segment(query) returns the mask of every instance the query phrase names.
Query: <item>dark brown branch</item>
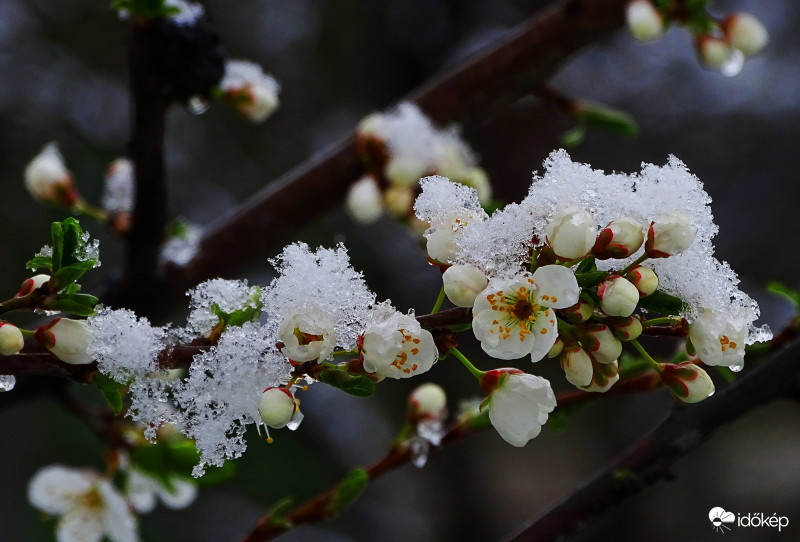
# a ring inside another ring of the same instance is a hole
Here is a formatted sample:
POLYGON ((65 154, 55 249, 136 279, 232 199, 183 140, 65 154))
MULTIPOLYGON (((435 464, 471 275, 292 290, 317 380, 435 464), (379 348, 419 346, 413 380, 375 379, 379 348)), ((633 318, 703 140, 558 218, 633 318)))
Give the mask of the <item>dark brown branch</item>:
POLYGON ((713 435, 718 428, 741 417, 753 409, 793 392, 800 381, 800 341, 796 341, 750 372, 738 378, 735 383, 699 404, 686 407, 678 405, 660 426, 637 442, 609 466, 565 500, 510 538, 510 542, 543 541, 563 539, 576 533, 607 510, 624 500, 640 493, 648 487, 671 476, 668 469, 675 461, 692 451, 713 435))
MULTIPOLYGON (((441 122, 466 122, 484 117, 490 112, 514 102, 544 84, 570 55, 582 47, 606 36, 623 25, 625 0, 571 0, 557 3, 541 11, 481 54, 472 58, 456 69, 433 80, 406 98, 418 104, 432 118, 441 122)), ((350 136, 328 150, 272 182, 243 205, 233 210, 208 228, 195 258, 185 266, 167 269, 168 279, 174 291, 182 291, 191 285, 208 278, 230 274, 243 262, 253 258, 258 250, 268 253, 280 247, 289 236, 341 202, 350 183, 364 172, 354 145, 354 137, 350 136)))

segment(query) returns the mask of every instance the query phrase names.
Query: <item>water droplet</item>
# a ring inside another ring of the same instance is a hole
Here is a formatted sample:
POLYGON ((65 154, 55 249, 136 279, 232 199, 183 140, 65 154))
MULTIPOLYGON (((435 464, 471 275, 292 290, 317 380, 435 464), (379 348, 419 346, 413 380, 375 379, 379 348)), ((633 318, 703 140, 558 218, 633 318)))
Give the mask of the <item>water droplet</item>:
POLYGON ((714 389, 712 389, 709 393, 707 397, 707 398, 713 396, 716 390, 714 389))
POLYGON ((286 426, 289 430, 293 431, 297 429, 300 425, 304 417, 301 411, 297 409, 289 422, 286 426))
POLYGON ((443 426, 439 420, 426 420, 419 423, 416 428, 418 436, 426 440, 435 446, 439 445, 444 434, 443 426))
POLYGON ((0 391, 5 392, 13 390, 15 386, 16 382, 15 376, 11 375, 0 375, 0 391))
POLYGON ((730 52, 724 62, 720 66, 720 71, 724 77, 733 77, 739 74, 742 70, 744 64, 745 58, 744 54, 739 50, 735 48, 731 48, 730 52))
POLYGON ((411 460, 413 465, 419 468, 424 467, 427 461, 430 449, 430 445, 427 440, 420 438, 414 438, 410 443, 411 460))
POLYGON ((210 105, 208 100, 200 96, 193 96, 188 99, 186 106, 189 112, 195 115, 200 115, 204 113, 209 109, 210 105))
POLYGON ((743 365, 732 365, 728 367, 732 372, 736 373, 740 372, 743 368, 743 365))

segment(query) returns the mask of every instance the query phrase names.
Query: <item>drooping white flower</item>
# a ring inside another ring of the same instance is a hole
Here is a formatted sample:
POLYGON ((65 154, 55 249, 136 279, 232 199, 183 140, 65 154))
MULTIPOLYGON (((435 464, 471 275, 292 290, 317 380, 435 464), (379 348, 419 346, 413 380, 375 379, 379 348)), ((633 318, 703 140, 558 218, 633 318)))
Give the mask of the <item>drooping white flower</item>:
POLYGON ((198 492, 197 484, 180 476, 171 476, 169 480, 170 488, 165 483, 134 467, 127 470, 128 476, 126 488, 126 495, 134 508, 139 513, 148 513, 152 511, 159 500, 169 509, 184 509, 193 503, 197 496, 198 492))
POLYGON ((639 293, 636 287, 631 282, 624 278, 619 276, 612 276, 601 283, 598 287, 597 292, 600 299, 600 307, 608 316, 617 316, 626 317, 631 315, 635 309, 639 301, 639 293))
POLYGON ((660 377, 663 383, 676 398, 686 403, 696 403, 706 399, 714 393, 715 389, 713 382, 706 371, 691 362, 687 361, 679 364, 661 364, 660 377))
POLYGON ((350 217, 356 222, 363 224, 373 223, 379 219, 383 211, 382 195, 377 183, 373 177, 367 175, 363 177, 350 186, 346 199, 345 207, 350 217))
POLYGON ((732 46, 740 51, 746 56, 751 56, 761 51, 767 44, 769 40, 769 35, 767 30, 761 22, 754 16, 748 13, 739 12, 729 15, 721 24, 722 29, 732 46))
POLYGON ((499 369, 485 373, 481 386, 490 393, 486 401, 481 405, 481 410, 488 407, 490 420, 500 436, 510 444, 520 448, 540 433, 541 428, 556 405, 556 399, 549 382, 543 378, 525 373, 516 369, 499 369))
POLYGON ((442 275, 443 285, 445 293, 450 301, 457 306, 462 307, 472 307, 478 294, 486 287, 488 280, 485 275, 481 270, 474 266, 466 264, 455 264, 448 268, 442 275))
POLYGON ((126 501, 108 480, 94 471, 74 469, 58 465, 53 465, 40 469, 31 480, 28 487, 28 499, 33 506, 46 513, 61 516, 57 528, 57 542, 99 542, 105 536, 113 542, 134 542, 139 540, 136 521, 126 501))
POLYGON ((654 219, 649 228, 645 249, 648 255, 652 258, 666 257, 678 254, 686 250, 693 243, 695 236, 695 231, 688 216, 680 211, 672 211, 661 214, 654 219))
POLYGON ((277 335, 284 345, 281 349, 282 353, 295 362, 305 362, 318 359, 325 360, 333 351, 336 344, 334 336, 333 323, 325 314, 296 313, 282 322, 277 335))
POLYGON ((297 409, 297 403, 292 393, 284 388, 270 387, 264 391, 259 400, 259 404, 258 408, 261 419, 265 425, 277 429, 285 427, 291 420, 297 409))
POLYGON ((6 322, 0 321, 0 354, 6 356, 16 354, 20 352, 24 345, 24 339, 22 334, 18 327, 6 322))
POLYGON ((85 321, 58 317, 49 323, 39 327, 34 334, 35 339, 60 360, 70 364, 87 364, 94 361, 88 352, 90 337, 90 331, 85 321))
POLYGON ((742 367, 744 363, 745 348, 748 332, 746 323, 737 319, 732 315, 718 311, 706 310, 689 325, 689 337, 699 358, 707 365, 742 367))
POLYGON ((627 25, 635 39, 646 41, 660 38, 664 32, 664 22, 661 15, 652 3, 648 0, 633 0, 626 6, 626 19, 627 25))
POLYGON ((573 206, 558 212, 548 224, 546 229, 548 242, 557 256, 569 260, 585 256, 592 248, 595 242, 597 233, 597 227, 594 219, 588 211, 573 206))
POLYGON ((231 60, 226 63, 224 76, 219 86, 228 102, 250 120, 255 123, 262 123, 278 109, 279 101, 278 94, 280 90, 280 84, 270 75, 265 74, 259 65, 249 61, 239 60, 231 60))
POLYGON ((533 275, 524 274, 508 279, 496 278, 491 280, 486 288, 477 296, 473 309, 473 332, 486 353, 500 359, 515 359, 530 354, 534 362, 544 357, 556 341, 557 335, 556 315, 553 309, 566 308, 578 302, 579 288, 574 274, 563 266, 549 265, 538 268, 533 275))
POLYGON ((65 163, 56 143, 52 142, 45 146, 41 152, 27 165, 24 175, 26 188, 33 197, 43 202, 70 208, 78 202, 79 196, 74 184, 72 175, 66 167, 65 163))
POLYGON ((368 326, 363 335, 361 352, 365 369, 381 378, 406 378, 427 372, 438 359, 438 351, 430 332, 423 329, 415 318, 396 311, 378 323, 368 326))

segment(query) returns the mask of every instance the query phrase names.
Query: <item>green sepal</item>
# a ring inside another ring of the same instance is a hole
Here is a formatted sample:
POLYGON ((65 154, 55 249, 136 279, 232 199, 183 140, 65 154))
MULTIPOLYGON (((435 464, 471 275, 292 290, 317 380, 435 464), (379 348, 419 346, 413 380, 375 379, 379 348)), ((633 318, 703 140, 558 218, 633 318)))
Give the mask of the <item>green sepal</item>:
POLYGON ((579 263, 574 273, 581 273, 597 272, 596 259, 594 255, 590 255, 579 263))
POLYGON ((38 271, 47 270, 45 271, 51 272, 53 263, 52 262, 52 256, 47 256, 37 255, 26 263, 26 268, 31 270, 38 271))
POLYGON ((95 314, 94 306, 99 303, 99 299, 94 296, 86 294, 60 294, 56 297, 54 297, 52 302, 48 302, 44 308, 48 310, 53 310, 67 312, 79 316, 87 317, 95 314))
POLYGON ((638 126, 634 118, 629 114, 620 110, 614 109, 605 105, 587 102, 581 102, 576 109, 574 115, 576 119, 582 124, 591 127, 596 127, 614 133, 629 137, 633 137, 639 134, 638 126))
POLYGON ((88 260, 84 261, 80 261, 61 267, 53 276, 55 289, 59 290, 65 286, 75 282, 84 274, 94 267, 95 261, 93 260, 88 260))
POLYGON ((480 412, 475 415, 470 417, 466 420, 460 424, 471 430, 477 430, 487 428, 491 425, 491 421, 489 417, 489 408, 484 407, 480 412))
POLYGON ((217 303, 213 303, 210 308, 212 314, 218 317, 221 323, 225 326, 242 326, 244 323, 258 320, 262 313, 262 304, 260 300, 261 291, 259 287, 247 300, 248 305, 243 308, 235 310, 229 313, 222 310, 217 303))
POLYGON ((686 308, 685 303, 680 299, 676 297, 659 290, 657 290, 645 297, 640 297, 638 306, 648 311, 669 315, 680 315, 686 308))
POLYGON ((123 407, 123 392, 127 385, 116 382, 110 377, 102 373, 98 372, 95 377, 94 382, 95 385, 107 401, 115 416, 121 414, 123 407))
POLYGON ((575 276, 579 286, 582 288, 590 288, 602 282, 609 276, 609 272, 605 271, 590 271, 586 272, 576 272, 575 276))
POLYGON ((319 381, 341 390, 348 394, 359 397, 367 397, 372 395, 375 390, 375 382, 369 376, 362 374, 350 373, 345 370, 326 367, 318 375, 319 381))
POLYGON ((559 408, 549 414, 547 422, 547 427, 556 433, 562 433, 566 430, 567 409, 559 408))
POLYGON ((171 16, 180 13, 180 8, 172 6, 166 6, 164 0, 113 0, 111 4, 112 9, 119 11, 126 10, 129 14, 149 19, 171 16))
POLYGON ((648 361, 641 357, 633 355, 624 351, 618 361, 619 373, 620 377, 628 377, 645 372, 651 368, 651 366, 648 361))
POLYGON ((366 470, 362 468, 353 468, 346 476, 339 486, 337 490, 325 507, 325 518, 333 518, 355 502, 363 492, 368 484, 370 479, 366 470))
POLYGON ((585 124, 581 123, 573 128, 563 133, 561 137, 561 144, 566 148, 573 148, 579 146, 585 138, 586 132, 586 128, 585 124))
POLYGON ((292 522, 286 518, 286 515, 290 510, 294 503, 294 499, 291 497, 284 497, 269 509, 267 515, 269 524, 285 530, 289 530, 294 526, 292 522))

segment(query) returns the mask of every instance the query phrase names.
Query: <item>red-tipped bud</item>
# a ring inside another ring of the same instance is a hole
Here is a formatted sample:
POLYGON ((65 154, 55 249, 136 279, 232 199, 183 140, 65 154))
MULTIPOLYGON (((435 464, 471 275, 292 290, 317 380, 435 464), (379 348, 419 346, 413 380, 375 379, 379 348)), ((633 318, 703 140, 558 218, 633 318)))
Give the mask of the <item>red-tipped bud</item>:
POLYGON ((651 294, 657 290, 659 282, 656 274, 651 268, 640 265, 638 265, 626 274, 626 278, 638 289, 641 298, 651 294))
POLYGON ((633 315, 628 317, 621 317, 610 319, 609 323, 614 334, 618 338, 623 341, 630 341, 636 339, 641 335, 643 328, 639 316, 633 315))
POLYGON ((605 364, 609 364, 615 362, 621 354, 622 350, 622 345, 619 339, 616 338, 610 328, 606 325, 598 324, 587 327, 585 334, 581 338, 581 343, 583 347, 598 363, 605 364))
POLYGON ((594 372, 591 358, 584 349, 578 346, 574 346, 565 349, 561 355, 561 365, 569 382, 578 387, 590 385, 594 372))
POLYGON ((713 382, 709 376, 703 369, 692 363, 687 361, 679 364, 663 364, 660 376, 662 382, 676 398, 686 403, 694 403, 699 402, 707 398, 713 394, 715 390, 713 382))
POLYGON ((624 218, 611 222, 600 232, 592 249, 592 252, 597 259, 603 260, 611 258, 621 259, 629 256, 639 249, 644 241, 643 225, 636 220, 628 218, 624 218))
POLYGON ((601 301, 601 310, 610 316, 620 316, 625 317, 631 315, 637 306, 639 299, 639 293, 637 289, 631 282, 624 278, 619 276, 612 276, 600 284, 596 290, 601 301))

